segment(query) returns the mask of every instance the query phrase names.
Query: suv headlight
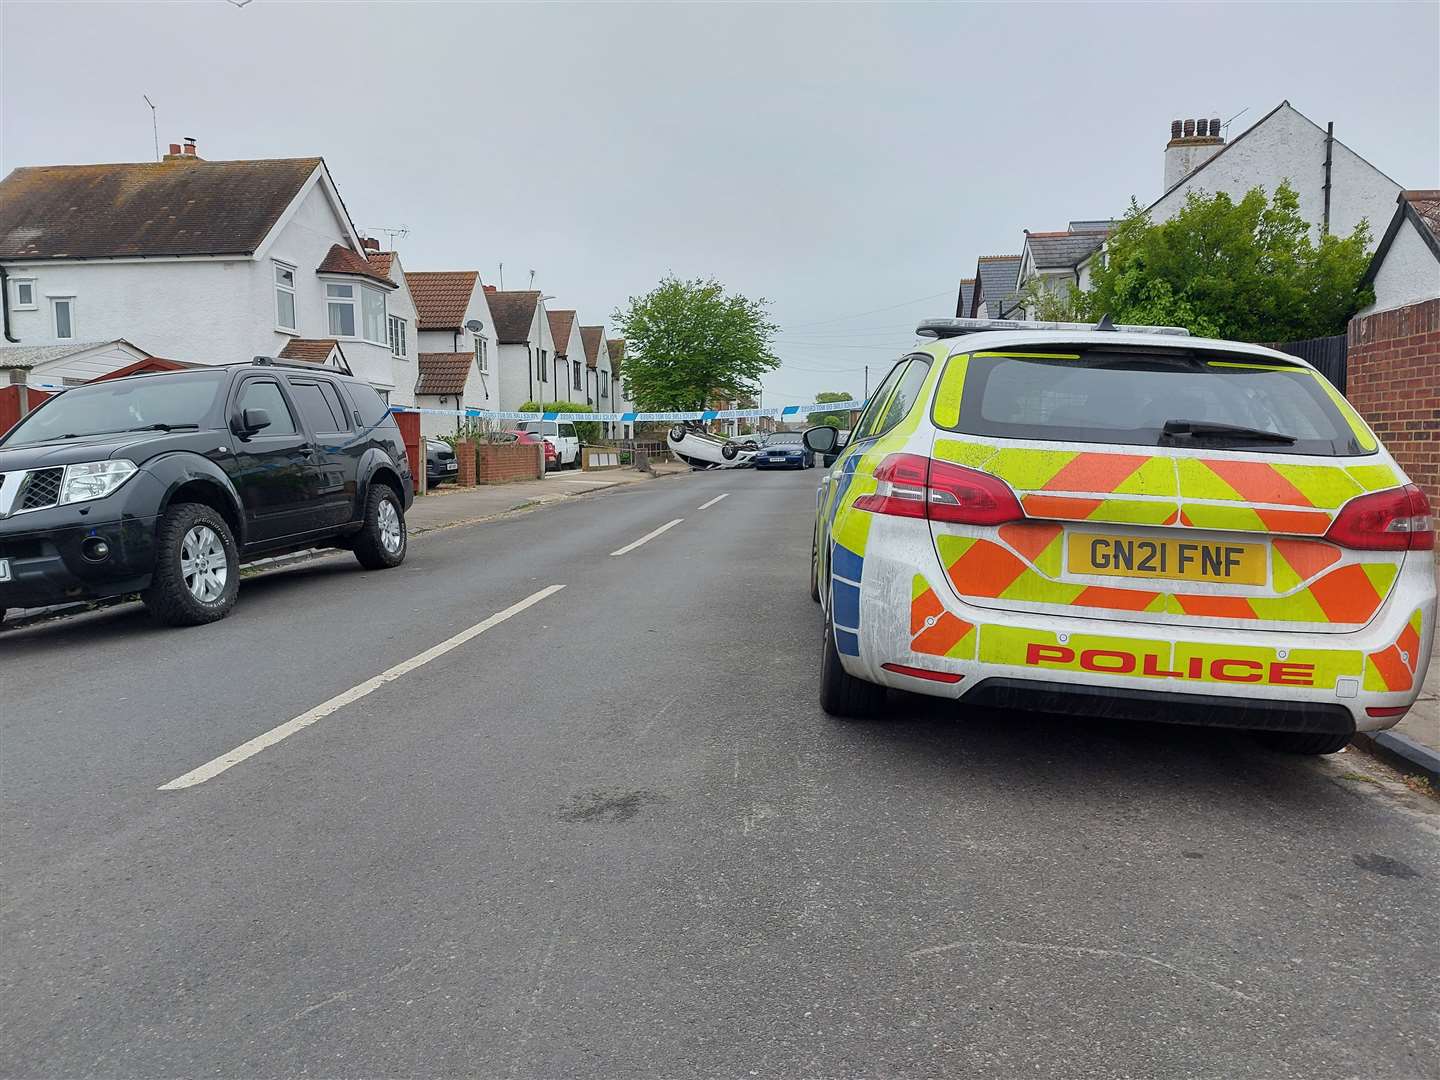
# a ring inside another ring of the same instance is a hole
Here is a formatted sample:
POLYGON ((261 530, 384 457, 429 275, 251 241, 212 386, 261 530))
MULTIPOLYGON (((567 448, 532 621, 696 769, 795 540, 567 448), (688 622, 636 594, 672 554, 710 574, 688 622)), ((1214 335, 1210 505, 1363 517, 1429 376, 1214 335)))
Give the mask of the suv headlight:
POLYGON ((67 465, 63 476, 58 503, 64 504, 88 501, 104 497, 115 491, 137 471, 136 465, 130 460, 118 459, 67 465))

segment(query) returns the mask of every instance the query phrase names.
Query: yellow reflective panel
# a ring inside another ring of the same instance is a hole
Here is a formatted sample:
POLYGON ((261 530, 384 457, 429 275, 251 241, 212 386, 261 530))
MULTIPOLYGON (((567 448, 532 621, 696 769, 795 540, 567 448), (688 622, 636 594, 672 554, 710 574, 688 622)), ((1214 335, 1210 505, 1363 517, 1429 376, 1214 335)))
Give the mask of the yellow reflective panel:
POLYGON ((1401 477, 1394 468, 1388 465, 1362 465, 1348 467, 1348 473, 1365 491, 1370 492, 1392 488, 1401 485, 1401 477))
POLYGON ((979 468, 995 454, 996 448, 992 445, 962 441, 957 439, 940 438, 936 440, 932 449, 932 454, 935 458, 972 468, 979 468))
POLYGON ((1370 452, 1378 448, 1378 441, 1365 422, 1347 400, 1330 381, 1317 371, 1311 371, 1312 376, 1317 379, 1323 390, 1344 416, 1356 437, 1358 443, 1364 451, 1370 452))
POLYGON ((1361 492, 1360 486, 1343 467, 1274 463, 1271 468, 1296 488, 1313 506, 1328 509, 1337 507, 1361 492))
POLYGON ((1043 488, 1065 465, 1078 456, 1077 452, 1054 450, 1005 448, 998 451, 986 464, 986 471, 1001 478, 1019 490, 1037 490, 1043 488))
POLYGON ((958 427, 964 384, 968 370, 969 354, 962 354, 950 358, 946 363, 935 397, 933 412, 934 421, 939 427, 950 428, 958 427))

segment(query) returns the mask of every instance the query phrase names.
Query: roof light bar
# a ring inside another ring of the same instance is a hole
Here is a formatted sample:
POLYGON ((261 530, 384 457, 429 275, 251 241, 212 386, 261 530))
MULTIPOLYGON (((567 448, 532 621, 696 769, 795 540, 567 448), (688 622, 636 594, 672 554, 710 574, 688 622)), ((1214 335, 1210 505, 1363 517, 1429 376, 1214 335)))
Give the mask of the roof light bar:
POLYGON ((939 339, 946 339, 973 333, 996 331, 1084 331, 1111 330, 1119 332, 1189 337, 1189 330, 1183 327, 1113 324, 1105 325, 1105 320, 1099 325, 1084 323, 1027 321, 996 319, 945 318, 923 320, 916 329, 917 336, 939 339))

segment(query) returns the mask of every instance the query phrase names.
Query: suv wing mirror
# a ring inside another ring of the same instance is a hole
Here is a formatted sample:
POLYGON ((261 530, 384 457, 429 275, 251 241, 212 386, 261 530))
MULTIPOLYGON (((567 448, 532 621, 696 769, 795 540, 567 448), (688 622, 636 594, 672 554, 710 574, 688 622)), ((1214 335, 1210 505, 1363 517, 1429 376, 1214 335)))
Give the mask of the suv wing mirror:
POLYGON ((251 435, 271 425, 271 419, 267 409, 259 408, 248 408, 242 410, 235 425, 237 434, 246 435, 251 435))
POLYGON ((826 454, 835 452, 840 447, 840 434, 838 429, 830 426, 820 426, 806 430, 803 434, 802 439, 806 448, 817 453, 826 454))

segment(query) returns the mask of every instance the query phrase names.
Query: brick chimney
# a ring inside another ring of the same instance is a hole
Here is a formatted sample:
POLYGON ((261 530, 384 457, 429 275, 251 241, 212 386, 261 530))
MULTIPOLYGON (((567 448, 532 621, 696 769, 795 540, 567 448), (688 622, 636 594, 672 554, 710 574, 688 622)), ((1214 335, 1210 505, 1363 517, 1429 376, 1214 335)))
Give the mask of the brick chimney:
POLYGON ((185 161, 201 161, 197 154, 196 141, 193 137, 185 137, 182 144, 170 143, 168 149, 168 153, 163 157, 164 162, 185 161))
POLYGON ((1164 174, 1164 190, 1168 191, 1197 169, 1222 149, 1225 143, 1219 119, 1195 119, 1173 120, 1170 126, 1170 138, 1165 149, 1164 174))
POLYGON ((380 252, 380 245, 378 239, 371 237, 366 237, 362 239, 362 245, 366 251, 380 252))

